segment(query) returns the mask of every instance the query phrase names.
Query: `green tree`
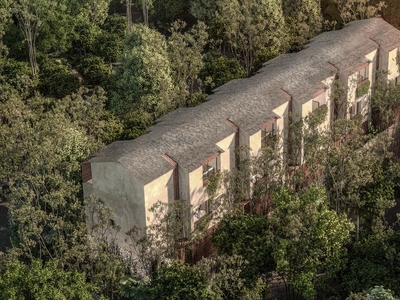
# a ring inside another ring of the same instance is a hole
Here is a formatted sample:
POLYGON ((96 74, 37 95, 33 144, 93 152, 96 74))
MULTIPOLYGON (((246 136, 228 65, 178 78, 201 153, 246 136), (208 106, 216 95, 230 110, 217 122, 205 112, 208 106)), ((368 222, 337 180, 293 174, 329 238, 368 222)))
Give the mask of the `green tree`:
POLYGON ((39 57, 38 61, 40 70, 39 77, 39 90, 43 95, 55 97, 59 99, 71 94, 76 93, 81 86, 77 74, 72 74, 70 70, 70 66, 65 60, 61 59, 57 60, 53 60, 49 58, 45 55, 39 57))
POLYGON ((262 216, 242 214, 238 215, 226 214, 222 219, 217 228, 213 233, 212 237, 212 241, 216 248, 219 255, 226 255, 231 256, 236 255, 240 256, 249 263, 242 267, 240 277, 246 281, 246 286, 250 286, 256 282, 258 277, 263 276, 269 277, 271 272, 275 269, 275 264, 272 255, 272 241, 274 237, 274 233, 270 231, 270 224, 267 216, 262 216))
POLYGON ((355 294, 351 293, 349 297, 345 299, 347 300, 396 300, 400 299, 394 296, 392 291, 388 289, 386 289, 382 286, 374 286, 376 287, 370 289, 366 292, 359 293, 355 294))
POLYGON ((107 82, 110 76, 110 66, 106 64, 102 58, 94 55, 89 55, 81 60, 81 61, 77 67, 78 72, 82 75, 84 79, 84 83, 88 85, 102 85, 107 82))
POLYGON ((384 1, 381 1, 375 5, 371 4, 371 0, 333 0, 339 12, 341 20, 345 24, 355 20, 365 19, 374 17, 378 17, 383 8, 385 8, 386 5, 384 1))
POLYGON ((125 298, 139 300, 145 300, 150 298, 150 281, 145 278, 140 278, 136 276, 124 276, 120 281, 121 287, 120 294, 125 298))
POLYGON ((172 77, 174 85, 177 89, 177 101, 179 106, 187 106, 193 103, 196 96, 195 85, 200 83, 199 74, 203 66, 202 53, 207 42, 208 34, 207 35, 205 24, 201 22, 198 23, 188 31, 184 33, 181 31, 186 27, 186 23, 182 21, 178 21, 173 24, 171 31, 171 35, 168 39, 168 55, 170 62, 172 73, 172 77))
POLYGON ((85 205, 87 221, 89 233, 91 238, 91 243, 84 248, 86 251, 86 260, 88 263, 81 264, 80 269, 86 273, 89 281, 97 287, 100 294, 108 295, 111 300, 120 293, 120 284, 123 274, 124 268, 130 269, 129 264, 124 263, 117 247, 115 247, 115 235, 120 229, 117 224, 110 224, 110 219, 112 218, 113 212, 110 208, 106 207, 102 200, 90 196, 85 199, 85 205))
POLYGON ((216 206, 214 210, 222 213, 239 211, 243 211, 244 207, 251 213, 260 214, 268 214, 271 209, 271 194, 282 186, 285 170, 282 159, 280 145, 278 142, 278 136, 272 136, 264 146, 257 156, 251 156, 249 147, 241 147, 236 150, 236 157, 239 164, 229 172, 223 172, 218 189, 224 191, 218 202, 214 204, 216 206))
POLYGON ((116 34, 112 34, 107 32, 103 32, 98 36, 94 42, 93 53, 97 56, 103 58, 106 63, 110 63, 115 62, 119 59, 122 54, 123 48, 123 39, 116 34))
POLYGON ((76 37, 74 40, 73 45, 79 52, 79 57, 85 57, 90 51, 94 49, 94 46, 97 39, 101 34, 101 29, 95 24, 90 22, 86 19, 76 23, 75 28, 76 37))
POLYGON ((228 58, 216 52, 212 52, 206 54, 203 58, 204 62, 204 66, 200 73, 200 78, 205 84, 205 89, 206 93, 211 93, 213 89, 218 87, 232 80, 246 77, 246 72, 237 60, 233 58, 228 58))
POLYGON ((325 192, 321 189, 312 188, 299 194, 284 188, 273 196, 273 204, 275 208, 271 216, 271 229, 274 233, 273 250, 272 255, 276 264, 276 271, 283 280, 288 288, 289 295, 293 292, 307 299, 315 299, 317 281, 333 278, 344 265, 344 256, 346 252, 344 245, 349 241, 351 226, 345 215, 340 215, 328 208, 325 192), (325 274, 317 279, 317 274, 325 274))
POLYGON ((215 18, 215 14, 217 10, 217 0, 194 0, 190 1, 190 11, 194 17, 195 17, 199 20, 202 21, 208 25, 210 25, 211 21, 215 18))
POLYGON ((124 46, 124 42, 126 35, 127 26, 125 18, 115 15, 111 15, 113 16, 108 16, 104 23, 100 27, 103 33, 99 34, 94 42, 93 52, 95 55, 103 58, 105 62, 110 63, 115 62, 121 57, 124 46))
POLYGON ((356 243, 349 254, 348 267, 344 270, 343 275, 342 285, 345 291, 350 292, 360 292, 376 285, 383 285, 398 294, 400 293, 400 279, 399 254, 400 246, 398 233, 391 230, 384 229, 379 232, 376 231, 372 234, 356 243))
POLYGON ((285 48, 287 37, 287 33, 285 29, 285 23, 281 3, 275 0, 250 0, 246 1, 240 0, 221 0, 217 2, 218 9, 217 12, 217 22, 221 27, 224 38, 224 42, 228 45, 233 56, 242 62, 249 76, 260 67, 262 63, 273 57, 279 55, 285 48))
POLYGON ((0 62, 0 73, 3 77, 5 84, 8 84, 18 91, 20 95, 24 99, 32 95, 37 86, 37 79, 32 78, 31 69, 28 62, 18 61, 12 58, 8 58, 0 62))
POLYGON ((80 21, 85 20, 98 26, 102 25, 106 19, 108 15, 108 11, 111 1, 112 0, 79 0, 65 1, 70 8, 71 14, 77 16, 80 21))
POLYGON ((372 87, 371 107, 373 116, 373 125, 377 130, 382 131, 388 129, 388 127, 394 123, 395 119, 395 109, 399 106, 400 92, 400 86, 398 86, 392 81, 387 81, 387 72, 377 72, 377 77, 372 87))
POLYGON ((208 289, 212 299, 219 300, 237 299, 250 300, 258 300, 265 299, 265 297, 268 293, 268 286, 265 282, 264 278, 260 277, 252 282, 248 282, 242 275, 243 270, 245 269, 248 263, 241 257, 237 255, 227 256, 229 255, 219 255, 217 256, 202 259, 202 260, 196 264, 203 270, 207 271, 208 283, 208 289))
POLYGON ((138 274, 142 274, 150 278, 154 278, 158 265, 168 260, 180 259, 182 247, 179 242, 187 240, 187 233, 188 224, 187 213, 189 208, 186 200, 176 200, 172 203, 167 204, 159 201, 152 206, 149 210, 152 214, 152 222, 146 228, 136 227, 132 228, 127 234, 130 238, 131 244, 132 254, 135 259, 135 267, 138 274))
POLYGON ((1 0, 0 3, 0 61, 5 54, 7 54, 7 48, 4 44, 3 41, 3 37, 6 31, 7 24, 10 23, 11 19, 10 0, 1 0))
POLYGON ((28 47, 23 34, 18 25, 13 23, 9 23, 5 28, 5 33, 3 37, 2 41, 7 50, 7 58, 11 58, 15 59, 19 61, 24 61, 29 62, 28 47))
MULTIPOLYGON (((396 177, 396 164, 392 153, 389 148, 392 140, 384 133, 379 135, 369 142, 359 129, 354 127, 351 131, 352 136, 346 139, 341 129, 339 135, 341 139, 336 147, 332 147, 328 157, 325 181, 331 205, 337 212, 344 212, 350 217, 357 217, 356 239, 359 239, 359 226, 361 219, 368 222, 377 221, 383 217, 385 210, 393 206, 394 181, 396 177), (368 143, 368 147, 363 146, 368 143)), ((342 125, 347 124, 345 120, 342 125)), ((332 140, 337 142, 338 138, 332 140)))
POLYGON ((291 48, 295 50, 300 50, 304 44, 308 41, 308 39, 316 35, 321 31, 322 27, 322 16, 320 0, 309 0, 303 1, 287 0, 283 0, 283 11, 285 18, 286 22, 291 30, 290 34, 291 36, 291 48))
POLYGON ((34 260, 31 264, 27 265, 22 263, 17 260, 7 260, 2 256, 0 272, 0 296, 2 299, 17 300, 46 300, 55 299, 59 300, 76 299, 95 299, 92 295, 96 289, 94 285, 86 282, 85 273, 71 272, 63 270, 57 260, 50 260, 44 264, 39 260, 34 260))
POLYGON ((14 14, 18 20, 21 29, 24 35, 25 41, 27 42, 29 53, 29 60, 31 67, 33 78, 37 75, 38 71, 36 57, 36 42, 38 34, 42 26, 43 22, 43 15, 47 14, 51 15, 56 5, 56 2, 52 0, 39 0, 35 1, 21 0, 17 0, 12 2, 12 6, 14 14))
POLYGON ((171 261, 173 262, 160 264, 156 272, 155 276, 151 282, 150 288, 152 296, 152 299, 164 299, 169 300, 188 299, 210 299, 208 288, 208 279, 204 270, 195 265, 193 266, 182 263, 178 261, 171 261))
POLYGON ((167 2, 162 0, 153 0, 154 14, 153 12, 151 18, 155 24, 157 22, 161 22, 161 24, 169 26, 179 19, 181 19, 188 10, 188 1, 182 0, 171 0, 167 2))
POLYGON ((37 36, 37 50, 43 53, 48 53, 54 56, 62 55, 71 50, 73 41, 76 37, 75 29, 76 19, 70 13, 66 1, 58 0, 53 3, 52 11, 48 13, 43 13, 40 29, 37 36))
POLYGON ((155 0, 139 0, 141 1, 143 17, 144 24, 147 26, 149 26, 149 12, 153 7, 153 1, 155 0))
POLYGON ((75 94, 60 101, 35 95, 35 97, 24 100, 19 97, 18 92, 3 84, 0 111, 3 118, 0 124, 1 150, 0 178, 7 180, 9 188, 7 199, 10 203, 10 224, 13 234, 13 243, 21 257, 31 260, 35 258, 56 258, 67 264, 73 264, 83 260, 84 252, 82 248, 86 242, 86 228, 82 201, 80 197, 81 190, 80 177, 80 163, 102 144, 101 137, 107 127, 100 119, 103 114, 104 96, 99 90, 91 97, 87 97, 83 94, 75 94))
POLYGON ((174 100, 176 94, 173 82, 165 38, 156 31, 151 29, 143 25, 133 25, 125 43, 125 48, 122 57, 122 66, 117 69, 115 74, 116 86, 115 90, 111 92, 111 100, 110 104, 111 108, 115 113, 124 117, 125 123, 127 128, 141 128, 134 134, 130 133, 127 137, 132 138, 136 136, 157 118, 176 107, 174 100))

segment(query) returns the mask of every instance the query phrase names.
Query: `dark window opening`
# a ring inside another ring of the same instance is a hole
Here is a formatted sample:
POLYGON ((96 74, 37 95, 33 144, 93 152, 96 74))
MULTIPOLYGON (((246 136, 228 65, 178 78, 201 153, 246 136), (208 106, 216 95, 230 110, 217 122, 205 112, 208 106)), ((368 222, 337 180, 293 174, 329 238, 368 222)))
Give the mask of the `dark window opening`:
POLYGON ((211 176, 217 172, 219 172, 221 168, 220 160, 220 156, 219 153, 216 157, 208 161, 207 163, 203 164, 203 181, 207 181, 210 177, 211 176))
POLYGON ((269 142, 275 138, 277 134, 277 129, 276 122, 275 122, 268 125, 264 128, 261 131, 261 143, 262 147, 265 147, 268 143, 269 142))
POLYGON ((367 65, 367 66, 359 70, 357 76, 357 84, 361 84, 362 83, 369 78, 368 73, 369 69, 369 65, 367 65))

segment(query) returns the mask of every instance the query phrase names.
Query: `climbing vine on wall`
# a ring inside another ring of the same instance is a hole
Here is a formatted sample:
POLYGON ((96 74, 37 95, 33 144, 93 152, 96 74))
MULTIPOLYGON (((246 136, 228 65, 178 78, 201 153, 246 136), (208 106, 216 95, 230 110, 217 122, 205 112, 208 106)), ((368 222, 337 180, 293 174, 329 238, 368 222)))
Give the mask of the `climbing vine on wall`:
POLYGON ((358 98, 362 97, 368 93, 370 86, 370 82, 371 81, 367 80, 357 87, 356 94, 357 98, 358 98))
POLYGON ((321 106, 317 109, 311 113, 309 114, 307 122, 309 126, 315 127, 321 124, 325 121, 327 114, 328 109, 327 105, 322 105, 324 106, 321 106))
POLYGON ((209 200, 213 200, 217 194, 218 190, 220 189, 221 183, 222 173, 220 172, 215 172, 209 177, 206 185, 207 195, 208 193, 209 200))

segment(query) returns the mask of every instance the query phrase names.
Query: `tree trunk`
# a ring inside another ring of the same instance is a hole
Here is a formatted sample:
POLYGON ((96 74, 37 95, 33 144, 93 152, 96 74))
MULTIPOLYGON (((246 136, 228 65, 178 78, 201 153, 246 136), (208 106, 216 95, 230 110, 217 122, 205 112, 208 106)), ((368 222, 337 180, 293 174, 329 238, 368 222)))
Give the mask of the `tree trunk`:
POLYGON ((127 18, 128 27, 128 31, 130 31, 132 24, 132 0, 127 0, 126 14, 127 18))
POLYGON ((34 31, 33 33, 32 30, 30 27, 26 28, 25 37, 28 45, 29 53, 29 59, 32 72, 32 76, 35 77, 37 76, 37 64, 36 60, 35 41, 36 39, 34 31))
POLYGON ((142 8, 143 12, 144 24, 147 26, 149 26, 148 16, 148 12, 149 8, 148 0, 142 0, 142 8))

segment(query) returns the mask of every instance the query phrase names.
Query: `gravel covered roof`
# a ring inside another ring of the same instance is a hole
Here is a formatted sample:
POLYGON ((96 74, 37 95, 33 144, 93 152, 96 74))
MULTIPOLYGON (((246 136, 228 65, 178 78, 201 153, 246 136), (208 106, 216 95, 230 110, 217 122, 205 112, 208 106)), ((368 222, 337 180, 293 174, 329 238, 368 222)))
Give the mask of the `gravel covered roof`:
POLYGON ((337 31, 325 32, 313 38, 301 52, 285 54, 268 61, 256 75, 250 78, 233 80, 218 88, 209 96, 207 101, 196 107, 190 108, 180 108, 157 120, 156 124, 149 128, 148 133, 134 140, 115 142, 107 146, 89 161, 92 162, 118 162, 133 173, 140 182, 147 184, 174 168, 161 155, 166 154, 172 158, 182 167, 191 171, 201 166, 202 160, 221 150, 215 144, 227 137, 236 130, 224 120, 228 119, 244 131, 251 135, 260 130, 262 124, 276 117, 273 110, 289 100, 282 90, 290 94, 294 102, 301 104, 311 101, 314 93, 324 88, 323 81, 333 75, 334 69, 332 65, 344 73, 354 73, 361 64, 367 61, 365 55, 380 47, 387 50, 393 49, 400 40, 400 32, 380 18, 350 22, 345 28, 337 31))

